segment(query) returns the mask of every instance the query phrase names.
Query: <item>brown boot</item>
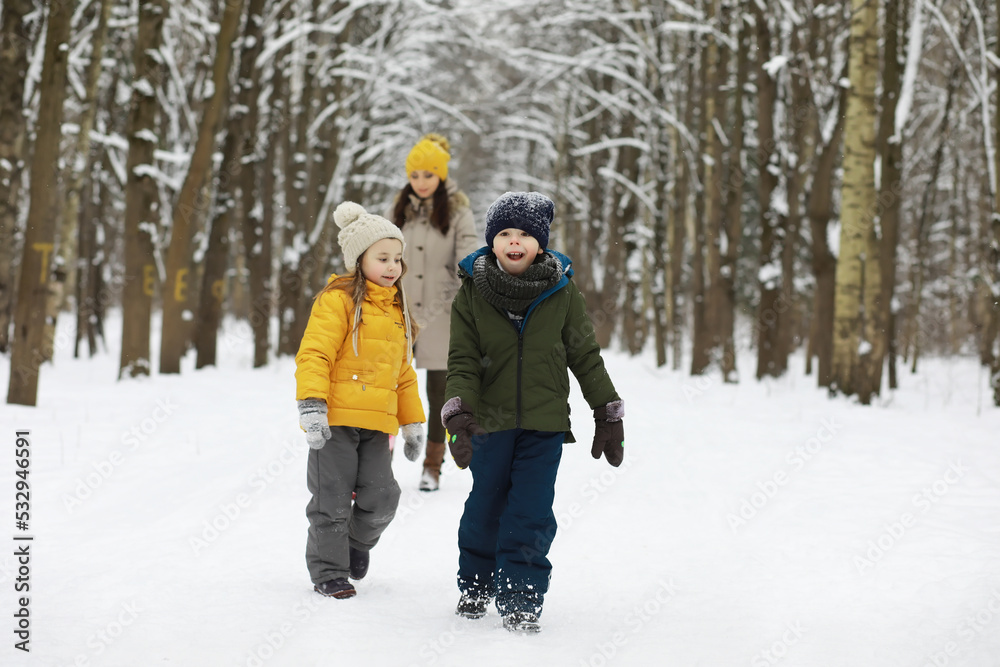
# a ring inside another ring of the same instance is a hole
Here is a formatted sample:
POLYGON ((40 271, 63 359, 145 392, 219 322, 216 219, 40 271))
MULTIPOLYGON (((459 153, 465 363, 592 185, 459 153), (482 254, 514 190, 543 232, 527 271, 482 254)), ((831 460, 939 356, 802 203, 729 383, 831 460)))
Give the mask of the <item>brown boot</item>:
POLYGON ((439 483, 440 469, 444 458, 445 446, 444 442, 438 442, 428 441, 426 447, 426 453, 419 488, 422 491, 434 491, 439 489, 439 483))

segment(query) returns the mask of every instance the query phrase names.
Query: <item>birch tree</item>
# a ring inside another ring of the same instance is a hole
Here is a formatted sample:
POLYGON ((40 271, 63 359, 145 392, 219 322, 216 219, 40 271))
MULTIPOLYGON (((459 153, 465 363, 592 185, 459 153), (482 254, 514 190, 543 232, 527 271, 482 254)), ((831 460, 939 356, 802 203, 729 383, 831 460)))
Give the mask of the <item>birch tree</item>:
POLYGON ((852 7, 849 71, 850 87, 847 98, 841 216, 840 253, 837 262, 832 375, 834 389, 846 395, 857 394, 863 403, 869 403, 875 388, 870 385, 874 366, 882 363, 880 326, 878 302, 881 288, 878 246, 872 217, 876 204, 875 177, 874 173, 876 113, 875 89, 878 78, 877 5, 866 0, 853 0, 852 7))

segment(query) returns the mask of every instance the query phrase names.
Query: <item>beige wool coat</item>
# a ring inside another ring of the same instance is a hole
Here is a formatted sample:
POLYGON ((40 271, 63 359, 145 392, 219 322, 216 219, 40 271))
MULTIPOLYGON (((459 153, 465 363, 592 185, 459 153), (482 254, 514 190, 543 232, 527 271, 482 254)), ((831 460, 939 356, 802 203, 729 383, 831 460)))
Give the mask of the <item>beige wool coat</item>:
MULTIPOLYGON (((405 220, 402 230, 405 240, 404 259, 408 267, 403 283, 411 316, 421 327, 416 342, 414 358, 417 367, 432 370, 447 370, 451 304, 461 284, 457 274, 459 261, 484 244, 476 230, 469 200, 453 179, 447 179, 445 183, 449 196, 450 222, 447 234, 443 234, 431 226, 429 219, 431 203, 412 196, 405 212, 405 220)), ((392 218, 391 210, 387 217, 392 218)))

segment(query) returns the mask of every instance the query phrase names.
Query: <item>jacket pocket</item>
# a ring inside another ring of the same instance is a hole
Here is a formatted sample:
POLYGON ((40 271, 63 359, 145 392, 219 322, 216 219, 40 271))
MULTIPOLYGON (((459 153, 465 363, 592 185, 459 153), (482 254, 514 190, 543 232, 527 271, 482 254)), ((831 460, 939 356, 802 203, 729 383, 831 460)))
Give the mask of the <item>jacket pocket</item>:
POLYGON ((375 372, 371 370, 353 368, 338 367, 335 372, 335 381, 339 383, 355 383, 359 385, 362 390, 368 385, 372 384, 375 379, 375 372))

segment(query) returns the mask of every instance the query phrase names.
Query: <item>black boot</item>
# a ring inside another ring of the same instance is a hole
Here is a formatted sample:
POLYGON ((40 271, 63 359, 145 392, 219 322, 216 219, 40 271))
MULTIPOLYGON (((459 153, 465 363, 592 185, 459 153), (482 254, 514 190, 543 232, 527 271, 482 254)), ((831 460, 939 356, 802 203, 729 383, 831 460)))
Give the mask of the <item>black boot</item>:
POLYGON ((340 599, 350 598, 356 595, 356 591, 346 578, 339 578, 323 582, 314 586, 315 591, 325 596, 340 599))
POLYGON ((485 597, 476 597, 463 592, 456 609, 456 615, 469 619, 478 619, 484 617, 489 603, 489 598, 485 597))
POLYGON ((527 634, 531 634, 540 632, 540 626, 538 616, 531 612, 515 611, 508 614, 503 617, 503 624, 504 628, 512 632, 527 634))
POLYGON ((357 580, 363 579, 366 575, 368 570, 370 555, 368 551, 363 551, 350 547, 349 550, 350 562, 349 566, 350 574, 350 578, 357 580))

